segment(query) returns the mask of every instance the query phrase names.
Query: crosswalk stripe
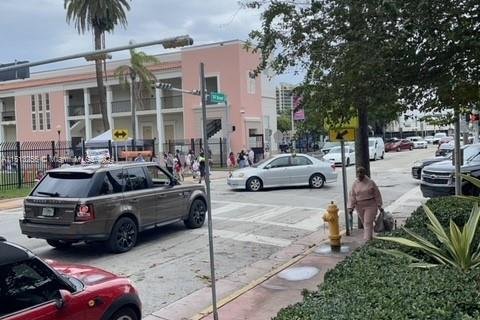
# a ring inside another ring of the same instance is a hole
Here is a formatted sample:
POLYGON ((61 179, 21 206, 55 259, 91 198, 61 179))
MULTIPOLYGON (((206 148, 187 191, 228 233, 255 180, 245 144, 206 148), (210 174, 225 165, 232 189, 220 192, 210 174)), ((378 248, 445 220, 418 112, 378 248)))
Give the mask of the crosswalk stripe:
MULTIPOLYGON (((232 231, 226 230, 222 230, 214 229, 212 234, 216 237, 238 241, 246 242, 250 242, 267 245, 282 247, 286 247, 290 245, 292 241, 285 239, 257 235, 249 233, 243 233, 232 231)), ((196 229, 191 232, 199 234, 206 234, 208 230, 204 229, 196 229)))

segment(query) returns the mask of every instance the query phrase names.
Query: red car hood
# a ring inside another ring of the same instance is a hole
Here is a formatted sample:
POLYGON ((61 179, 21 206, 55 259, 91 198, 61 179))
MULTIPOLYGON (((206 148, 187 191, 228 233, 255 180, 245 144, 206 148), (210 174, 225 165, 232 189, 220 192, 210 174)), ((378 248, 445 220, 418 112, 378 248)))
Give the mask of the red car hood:
POLYGON ((108 281, 114 279, 118 279, 119 277, 111 273, 101 269, 90 266, 82 265, 79 264, 63 263, 51 260, 47 260, 47 263, 51 266, 57 271, 62 274, 74 277, 82 281, 85 285, 89 286, 108 281))

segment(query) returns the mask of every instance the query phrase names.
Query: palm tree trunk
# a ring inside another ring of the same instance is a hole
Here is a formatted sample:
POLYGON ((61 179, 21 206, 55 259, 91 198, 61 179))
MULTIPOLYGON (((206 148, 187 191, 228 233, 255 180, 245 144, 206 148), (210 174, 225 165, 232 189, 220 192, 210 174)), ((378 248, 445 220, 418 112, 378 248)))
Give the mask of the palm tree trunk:
MULTIPOLYGON (((97 85, 99 96, 99 102, 103 125, 105 131, 109 130, 110 126, 108 116, 105 100, 106 100, 103 79, 102 60, 98 59, 95 62, 96 75, 97 85)), ((101 32, 98 28, 94 28, 94 32, 95 50, 99 50, 103 48, 101 48, 101 32)), ((89 119, 85 120, 89 122, 89 119)))
POLYGON ((133 71, 131 71, 131 76, 130 74, 131 79, 130 90, 131 105, 132 115, 132 132, 133 144, 133 148, 136 148, 136 141, 137 137, 136 132, 136 114, 135 93, 135 83, 136 77, 133 71))

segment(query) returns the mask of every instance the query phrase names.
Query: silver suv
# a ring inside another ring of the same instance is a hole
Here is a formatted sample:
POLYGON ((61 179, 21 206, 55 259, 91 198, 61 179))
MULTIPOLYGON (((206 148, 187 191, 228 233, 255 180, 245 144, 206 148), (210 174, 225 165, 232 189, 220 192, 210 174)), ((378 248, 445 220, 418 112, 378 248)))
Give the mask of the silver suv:
POLYGON ((104 241, 110 250, 117 253, 128 251, 136 244, 138 233, 147 229, 181 221, 189 228, 199 228, 204 224, 207 206, 204 187, 200 185, 181 185, 165 170, 154 163, 137 163, 79 166, 50 170, 35 187, 24 202, 24 217, 20 221, 21 232, 29 237, 46 239, 49 244, 57 248, 67 248, 73 243, 81 241, 104 241))

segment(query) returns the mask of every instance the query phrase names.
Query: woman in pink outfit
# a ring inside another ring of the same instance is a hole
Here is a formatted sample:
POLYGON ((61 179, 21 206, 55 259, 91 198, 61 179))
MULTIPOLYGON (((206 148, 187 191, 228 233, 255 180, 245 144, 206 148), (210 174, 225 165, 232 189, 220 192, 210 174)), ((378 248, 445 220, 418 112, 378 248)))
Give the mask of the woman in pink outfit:
POLYGON ((375 182, 366 175, 366 170, 362 167, 357 167, 357 179, 353 184, 349 197, 348 205, 347 207, 350 214, 352 214, 354 209, 356 209, 359 217, 364 227, 364 240, 371 240, 373 236, 373 224, 378 210, 383 211, 382 206, 382 198, 379 190, 375 182))

